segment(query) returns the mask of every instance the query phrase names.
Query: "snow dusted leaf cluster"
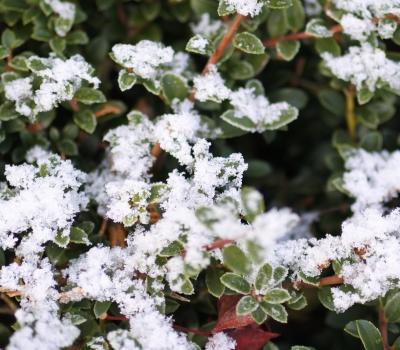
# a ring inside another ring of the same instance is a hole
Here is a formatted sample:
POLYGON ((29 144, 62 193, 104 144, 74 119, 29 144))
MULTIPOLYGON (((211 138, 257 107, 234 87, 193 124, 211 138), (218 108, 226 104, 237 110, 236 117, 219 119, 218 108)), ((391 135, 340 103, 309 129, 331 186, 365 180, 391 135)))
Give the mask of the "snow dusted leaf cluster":
POLYGON ((20 77, 13 73, 5 73, 6 81, 4 88, 6 99, 14 103, 16 111, 22 115, 34 120, 37 114, 41 112, 47 112, 58 106, 62 102, 72 100, 79 88, 85 84, 97 88, 100 83, 99 79, 92 76, 93 68, 79 55, 75 55, 66 60, 58 58, 53 54, 48 58, 41 58, 36 56, 32 56, 28 58, 26 63, 31 74, 27 77, 20 77))

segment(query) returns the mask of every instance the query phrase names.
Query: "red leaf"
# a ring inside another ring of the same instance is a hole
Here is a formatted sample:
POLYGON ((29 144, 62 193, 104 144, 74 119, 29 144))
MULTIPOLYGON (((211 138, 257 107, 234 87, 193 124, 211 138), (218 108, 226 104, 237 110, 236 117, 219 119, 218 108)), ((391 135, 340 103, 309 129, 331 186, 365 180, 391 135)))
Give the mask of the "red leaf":
POLYGON ((236 305, 241 297, 240 295, 235 295, 231 296, 229 295, 225 295, 219 299, 218 304, 218 318, 217 323, 213 330, 214 333, 222 331, 226 329, 232 329, 247 326, 251 324, 255 324, 255 322, 250 315, 242 316, 236 316, 236 305))
POLYGON ((265 331, 258 326, 253 325, 233 330, 228 331, 225 333, 232 338, 236 340, 236 345, 235 350, 261 350, 265 344, 267 344, 270 340, 279 336, 279 334, 265 331))

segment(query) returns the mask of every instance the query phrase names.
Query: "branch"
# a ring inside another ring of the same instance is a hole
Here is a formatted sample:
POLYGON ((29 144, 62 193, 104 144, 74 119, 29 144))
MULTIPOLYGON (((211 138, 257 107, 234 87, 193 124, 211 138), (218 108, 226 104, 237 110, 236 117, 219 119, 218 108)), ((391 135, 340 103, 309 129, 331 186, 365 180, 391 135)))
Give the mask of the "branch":
MULTIPOLYGON (((276 38, 271 39, 267 39, 263 41, 264 46, 268 48, 272 48, 276 46, 278 43, 282 42, 298 40, 315 39, 316 37, 306 32, 299 32, 297 33, 293 33, 283 36, 276 38)), ((335 34, 340 32, 344 29, 339 25, 334 25, 330 30, 332 34, 335 34)))
POLYGON ((356 139, 356 131, 357 121, 355 113, 354 92, 354 87, 352 86, 348 86, 344 91, 344 92, 346 99, 346 120, 348 132, 353 141, 354 140, 356 139))
POLYGON ((246 17, 242 15, 238 14, 233 18, 233 19, 226 33, 220 42, 214 53, 212 54, 203 70, 202 74, 206 74, 208 71, 211 65, 215 65, 220 59, 228 46, 231 42, 241 23, 246 17))

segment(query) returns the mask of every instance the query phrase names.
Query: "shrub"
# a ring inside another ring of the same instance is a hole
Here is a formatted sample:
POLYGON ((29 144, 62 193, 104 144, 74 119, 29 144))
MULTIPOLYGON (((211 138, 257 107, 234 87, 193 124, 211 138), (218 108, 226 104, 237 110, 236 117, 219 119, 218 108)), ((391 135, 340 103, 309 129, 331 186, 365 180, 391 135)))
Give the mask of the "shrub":
POLYGON ((400 349, 400 245, 400 212, 398 206, 400 163, 398 124, 394 119, 400 88, 400 66, 397 47, 400 43, 400 1, 394 0, 161 0, 0 0, 1 23, 0 186, 0 344, 10 350, 42 349, 191 350, 357 349, 377 350, 400 349))

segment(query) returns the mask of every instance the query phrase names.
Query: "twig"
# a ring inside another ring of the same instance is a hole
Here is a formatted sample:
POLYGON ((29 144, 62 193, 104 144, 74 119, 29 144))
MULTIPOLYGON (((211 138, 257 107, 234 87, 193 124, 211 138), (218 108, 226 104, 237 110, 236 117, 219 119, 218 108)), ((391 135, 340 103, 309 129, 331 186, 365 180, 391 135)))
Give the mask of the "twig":
POLYGON ((107 230, 108 223, 108 219, 107 218, 103 218, 101 225, 99 229, 98 235, 101 237, 103 237, 105 234, 107 230))
POLYGON ((215 51, 211 56, 208 61, 203 70, 202 74, 206 74, 208 71, 211 65, 215 65, 220 59, 228 46, 231 42, 241 23, 246 17, 242 15, 237 14, 233 19, 226 33, 220 42, 215 51))
POLYGON ((380 304, 378 312, 379 322, 379 328, 381 335, 383 343, 384 350, 388 350, 390 349, 388 337, 388 324, 385 315, 384 308, 382 304, 380 304))
MULTIPOLYGON (((293 33, 283 36, 275 38, 270 39, 266 39, 263 43, 265 47, 270 48, 271 48, 275 47, 278 43, 282 42, 298 40, 315 39, 316 37, 309 33, 305 32, 296 32, 298 33, 293 33)), ((342 27, 340 25, 336 25, 329 29, 333 35, 342 31, 342 27)))
POLYGON ((356 131, 357 121, 355 113, 354 92, 354 87, 352 86, 348 86, 344 91, 344 92, 346 99, 346 118, 347 128, 350 136, 354 141, 356 138, 356 131))
POLYGON ((116 114, 121 113, 121 109, 118 107, 110 104, 106 104, 94 113, 97 118, 100 118, 108 114, 116 114))

